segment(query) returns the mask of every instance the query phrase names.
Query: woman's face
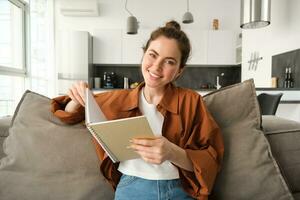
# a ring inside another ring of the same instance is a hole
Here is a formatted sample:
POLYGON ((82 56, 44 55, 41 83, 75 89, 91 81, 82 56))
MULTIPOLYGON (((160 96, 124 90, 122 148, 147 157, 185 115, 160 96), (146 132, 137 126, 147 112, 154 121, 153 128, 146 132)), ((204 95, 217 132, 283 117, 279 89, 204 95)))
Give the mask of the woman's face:
POLYGON ((178 77, 182 71, 180 68, 181 53, 178 47, 176 40, 167 38, 163 36, 161 36, 154 40, 150 43, 148 48, 144 54, 142 62, 142 72, 146 86, 153 88, 161 88, 178 77))

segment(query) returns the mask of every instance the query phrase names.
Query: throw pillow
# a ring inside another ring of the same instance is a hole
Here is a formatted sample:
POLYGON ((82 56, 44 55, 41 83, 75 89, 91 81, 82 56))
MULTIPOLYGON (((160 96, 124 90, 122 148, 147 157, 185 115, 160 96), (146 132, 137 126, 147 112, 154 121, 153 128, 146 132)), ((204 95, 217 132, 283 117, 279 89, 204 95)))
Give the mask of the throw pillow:
POLYGON ((297 192, 300 193, 300 155, 299 157, 300 151, 300 123, 298 122, 270 115, 264 115, 263 118, 263 127, 265 134, 267 138, 270 143, 271 148, 275 158, 277 161, 285 177, 288 181, 291 190, 293 194, 297 192))
POLYGON ((14 114, 11 126, 9 130, 9 135, 4 143, 4 151, 7 156, 0 160, 0 199, 21 199, 25 200, 40 199, 66 200, 107 199, 113 199, 113 192, 111 188, 104 180, 100 173, 98 159, 96 155, 90 135, 83 124, 70 125, 64 124, 50 112, 50 99, 35 93, 27 91, 23 96, 14 114))
POLYGON ((223 165, 221 170, 217 177, 212 196, 214 200, 271 200, 277 199, 284 200, 289 200, 293 198, 286 184, 272 155, 269 144, 261 128, 261 117, 254 84, 252 80, 248 80, 238 84, 227 87, 204 96, 204 99, 209 110, 221 128, 224 140, 225 150, 223 165))

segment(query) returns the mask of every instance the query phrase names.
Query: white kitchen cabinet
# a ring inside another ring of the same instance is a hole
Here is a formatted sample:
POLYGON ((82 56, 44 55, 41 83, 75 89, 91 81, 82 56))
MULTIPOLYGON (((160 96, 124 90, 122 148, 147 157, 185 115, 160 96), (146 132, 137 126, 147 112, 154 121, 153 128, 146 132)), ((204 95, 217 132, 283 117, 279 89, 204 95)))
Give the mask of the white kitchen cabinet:
MULTIPOLYGON (((152 30, 144 29, 140 29, 136 35, 130 35, 126 34, 125 30, 117 29, 103 29, 99 30, 95 30, 93 34, 93 64, 140 64, 143 54, 142 48, 146 43, 150 36, 152 30)), ((236 45, 236 35, 233 31, 225 30, 212 31, 204 30, 193 30, 189 29, 185 31, 191 42, 192 49, 190 58, 186 64, 199 65, 235 65, 236 63, 235 49, 236 45)))
POLYGON ((60 31, 60 35, 57 47, 57 52, 58 52, 57 56, 58 82, 58 94, 64 94, 71 85, 78 80, 82 80, 87 81, 88 79, 88 68, 92 61, 92 38, 89 32, 83 31, 60 31))
POLYGON ((211 30, 213 31, 208 31, 208 36, 207 57, 207 64, 212 65, 235 65, 236 63, 235 55, 236 39, 236 35, 234 31, 226 30, 221 30, 215 31, 211 30))
POLYGON ((208 39, 207 41, 208 35, 208 31, 194 30, 185 30, 186 33, 190 40, 192 49, 191 50, 191 54, 190 58, 187 63, 188 64, 207 64, 207 49, 208 39))
POLYGON ((98 29, 93 31, 93 63, 96 64, 118 64, 122 63, 122 30, 120 29, 98 29))
POLYGON ((132 35, 127 34, 125 29, 124 31, 123 29, 122 40, 122 63, 125 64, 140 64, 142 59, 143 53, 143 46, 145 46, 147 41, 148 40, 150 36, 151 30, 141 29, 143 30, 138 30, 138 34, 132 35))

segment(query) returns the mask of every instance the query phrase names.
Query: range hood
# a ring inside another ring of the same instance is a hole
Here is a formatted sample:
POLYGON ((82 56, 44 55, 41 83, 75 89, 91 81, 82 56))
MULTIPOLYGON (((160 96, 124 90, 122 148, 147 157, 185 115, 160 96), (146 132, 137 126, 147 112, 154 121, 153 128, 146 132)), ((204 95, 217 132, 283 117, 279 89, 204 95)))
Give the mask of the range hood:
POLYGON ((244 29, 252 29, 264 27, 269 25, 270 23, 271 2, 271 0, 241 0, 241 14, 240 27, 244 29))

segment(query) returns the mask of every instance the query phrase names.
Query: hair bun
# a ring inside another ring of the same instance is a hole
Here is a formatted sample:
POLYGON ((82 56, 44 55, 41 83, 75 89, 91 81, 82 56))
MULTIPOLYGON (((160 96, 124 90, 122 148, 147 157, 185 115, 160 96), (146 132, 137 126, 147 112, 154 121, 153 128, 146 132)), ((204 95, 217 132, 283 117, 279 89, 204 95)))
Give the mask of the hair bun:
POLYGON ((167 28, 171 28, 175 29, 179 31, 181 30, 181 27, 179 23, 173 20, 168 22, 167 22, 165 26, 167 28))

